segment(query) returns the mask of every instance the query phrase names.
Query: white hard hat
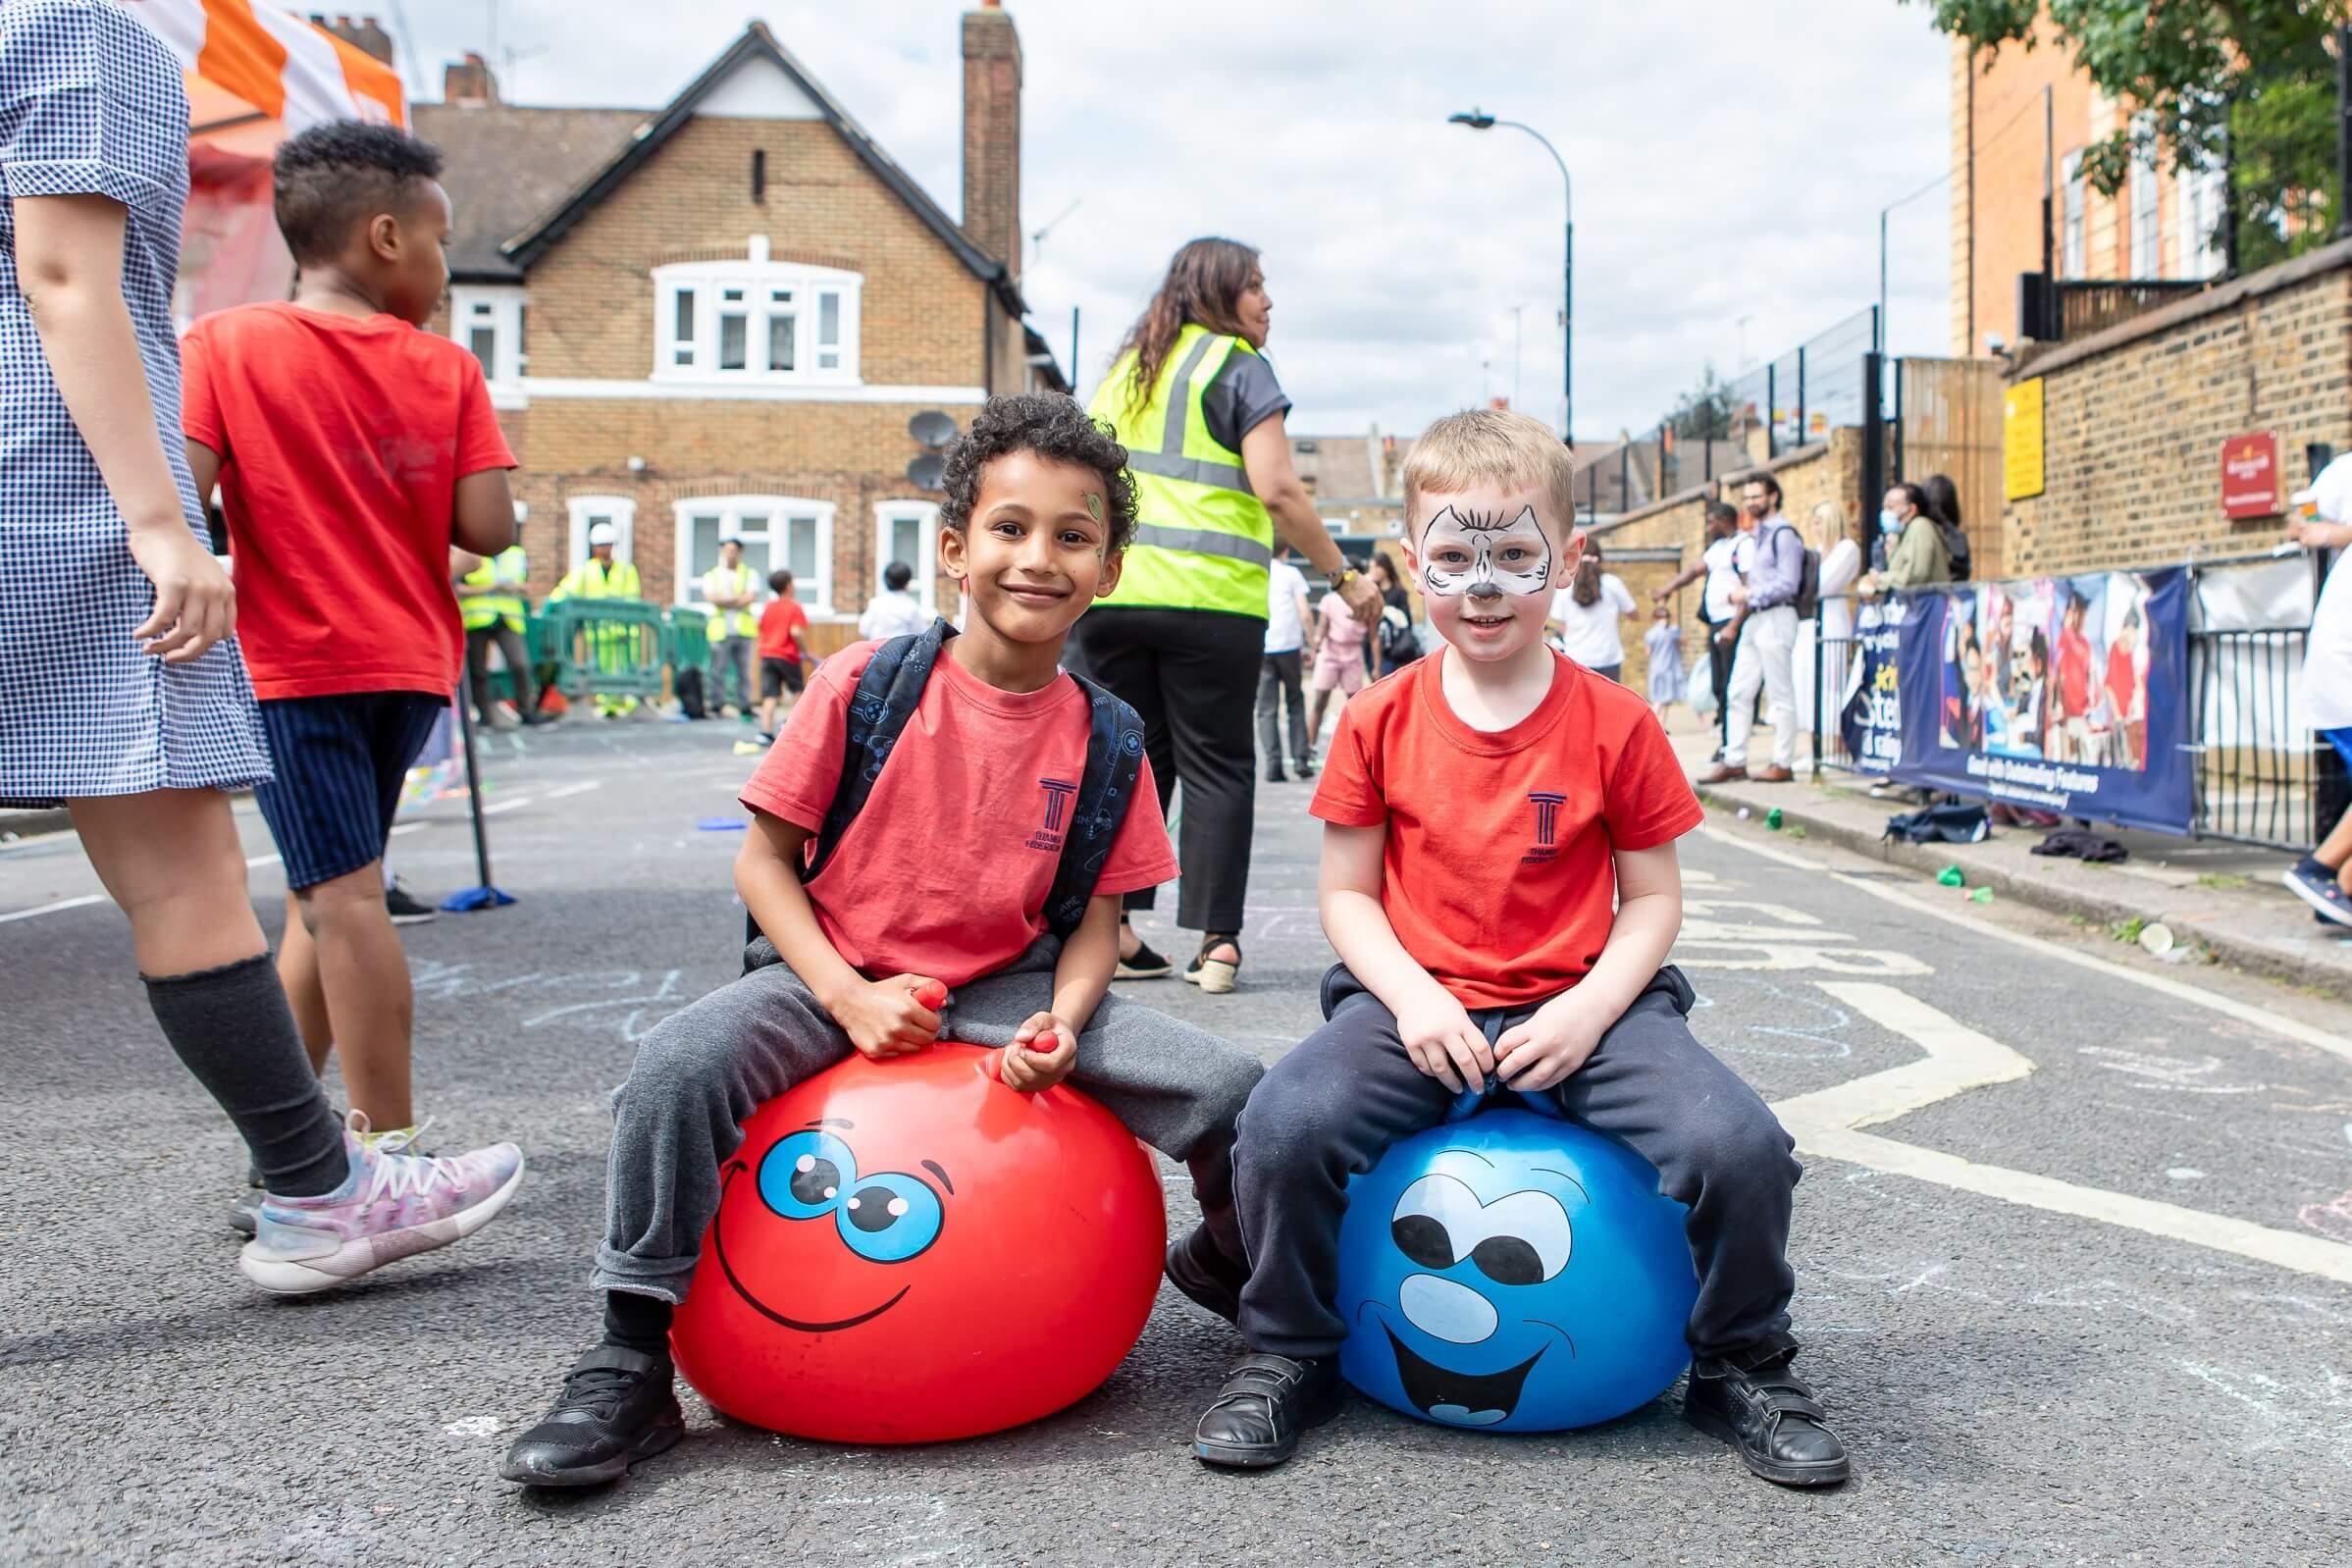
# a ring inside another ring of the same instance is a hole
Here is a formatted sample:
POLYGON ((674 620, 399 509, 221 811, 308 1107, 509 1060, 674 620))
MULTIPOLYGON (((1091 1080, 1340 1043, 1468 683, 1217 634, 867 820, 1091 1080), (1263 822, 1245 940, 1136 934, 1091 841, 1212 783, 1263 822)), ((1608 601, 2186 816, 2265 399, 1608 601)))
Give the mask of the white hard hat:
POLYGON ((741 546, 742 542, 739 532, 733 529, 722 530, 719 536, 719 544, 722 546, 730 544, 741 546))
POLYGON ((617 531, 613 524, 601 521, 592 524, 588 533, 588 543, 591 548, 617 546, 617 531))

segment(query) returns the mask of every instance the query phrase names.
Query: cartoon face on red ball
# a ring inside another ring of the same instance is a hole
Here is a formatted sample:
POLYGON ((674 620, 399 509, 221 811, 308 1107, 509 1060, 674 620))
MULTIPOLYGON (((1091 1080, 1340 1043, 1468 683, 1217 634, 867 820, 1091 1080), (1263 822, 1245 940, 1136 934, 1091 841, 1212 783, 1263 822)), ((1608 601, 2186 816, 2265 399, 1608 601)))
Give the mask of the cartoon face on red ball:
POLYGON ((679 1369, 712 1405, 743 1421, 797 1435, 850 1442, 932 1441, 992 1431, 1040 1417, 1092 1391, 1134 1344, 1155 1295, 1166 1224, 1152 1162, 1110 1113, 1067 1085, 1030 1096, 1003 1087, 990 1071, 992 1052, 945 1044, 887 1063, 852 1058, 761 1107, 745 1125, 742 1147, 722 1167, 722 1200, 672 1336, 679 1369))

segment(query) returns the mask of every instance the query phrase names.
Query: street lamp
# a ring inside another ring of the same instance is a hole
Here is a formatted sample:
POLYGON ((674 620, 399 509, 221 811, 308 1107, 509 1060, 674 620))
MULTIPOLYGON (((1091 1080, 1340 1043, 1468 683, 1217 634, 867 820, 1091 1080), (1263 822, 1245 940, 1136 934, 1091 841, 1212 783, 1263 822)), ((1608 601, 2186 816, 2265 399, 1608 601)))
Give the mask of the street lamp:
POLYGON ((1566 216, 1563 266, 1563 400, 1564 442, 1572 448, 1574 444, 1572 348, 1573 342, 1573 186, 1567 166, 1555 147, 1540 132, 1522 123, 1499 120, 1475 108, 1471 112, 1450 114, 1448 122, 1482 131, 1500 126, 1525 131, 1539 141, 1551 156, 1562 176, 1566 204, 1566 216))

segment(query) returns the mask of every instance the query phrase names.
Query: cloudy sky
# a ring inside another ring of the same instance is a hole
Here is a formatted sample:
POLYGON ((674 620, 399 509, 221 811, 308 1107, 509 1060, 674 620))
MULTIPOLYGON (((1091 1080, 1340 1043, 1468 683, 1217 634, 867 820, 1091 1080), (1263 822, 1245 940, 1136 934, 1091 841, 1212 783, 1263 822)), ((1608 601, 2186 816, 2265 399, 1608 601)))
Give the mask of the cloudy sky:
MULTIPOLYGON (((1089 389, 1177 244, 1198 234, 1225 234, 1262 248, 1275 305, 1271 356, 1295 401, 1294 432, 1415 431, 1436 415, 1496 394, 1558 421, 1562 182, 1542 147, 1519 131, 1449 127, 1447 114, 1474 106, 1542 130, 1569 162, 1576 199, 1576 425, 1585 440, 1648 427, 1709 361, 1727 375, 1826 329, 1876 298, 1878 211, 1948 171, 1948 53, 1921 7, 1891 0, 1191 0, 1179 6, 1074 0, 1008 0, 1025 49, 1023 227, 1057 223, 1027 259, 1023 286, 1038 325, 1067 363, 1072 306, 1081 309, 1079 379, 1089 389)), ((960 208, 961 0, 856 4, 771 0, 756 13, 952 214, 960 208)), ((497 0, 497 50, 514 52, 507 96, 520 102, 650 106, 666 99, 729 43, 752 11, 701 1, 497 0)), ((1940 185, 1893 214, 1889 327, 1894 351, 1948 352, 1948 192, 1940 185)), ((423 97, 438 97, 443 62, 491 43, 492 0, 392 0, 386 19, 414 44, 423 97)))

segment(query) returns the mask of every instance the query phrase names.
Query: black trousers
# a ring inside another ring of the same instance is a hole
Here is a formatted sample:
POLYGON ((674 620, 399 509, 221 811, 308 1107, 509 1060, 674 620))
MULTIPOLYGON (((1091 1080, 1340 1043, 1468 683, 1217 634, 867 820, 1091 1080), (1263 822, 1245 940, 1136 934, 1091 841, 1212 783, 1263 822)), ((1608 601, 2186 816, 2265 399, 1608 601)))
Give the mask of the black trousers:
MULTIPOLYGON (((1605 1033, 1583 1069, 1543 1095, 1570 1119, 1623 1140, 1659 1170, 1662 1191, 1690 1207, 1687 1228, 1699 1290, 1685 1333, 1695 1355, 1756 1367, 1795 1347, 1788 1308, 1796 1281, 1786 1255, 1795 1187, 1801 1173, 1790 1137, 1750 1084, 1696 1040, 1685 1021, 1695 994, 1678 969, 1667 966, 1605 1033)), ((1414 1066, 1400 1042, 1393 1014, 1336 964, 1323 980, 1324 1026, 1272 1066, 1240 1115, 1234 1155, 1236 1200, 1252 1272, 1241 1298, 1240 1330, 1253 1350, 1303 1358, 1334 1353, 1349 1329, 1335 1308, 1338 1240, 1350 1176, 1370 1169, 1395 1141, 1444 1122, 1457 1095, 1414 1066)), ((1537 1011, 1532 1005, 1469 1014, 1490 1042, 1537 1011)))
POLYGON ((1724 623, 1704 622, 1707 631, 1710 682, 1716 705, 1719 746, 1728 746, 1728 700, 1729 682, 1738 643, 1737 635, 1728 643, 1717 641, 1716 634, 1724 623))
POLYGON ((1259 745, 1269 778, 1281 774, 1283 763, 1281 721, 1285 707, 1290 762, 1303 771, 1311 753, 1303 689, 1303 650, 1293 650, 1263 655, 1256 702, 1259 745))
MULTIPOLYGON (((1145 743, 1164 813, 1179 780, 1184 790, 1178 847, 1181 869, 1177 924, 1186 929, 1234 934, 1241 930, 1254 818, 1254 694, 1262 662, 1265 618, 1199 610, 1096 607, 1072 629, 1087 673, 1136 709, 1145 725, 1145 743)), ((1154 909, 1156 889, 1127 895, 1127 909, 1154 909)))
POLYGON ((480 722, 489 722, 493 709, 488 663, 489 648, 495 640, 513 675, 518 711, 527 718, 537 710, 531 663, 520 634, 499 621, 486 627, 466 631, 467 663, 470 689, 475 711, 480 722))

